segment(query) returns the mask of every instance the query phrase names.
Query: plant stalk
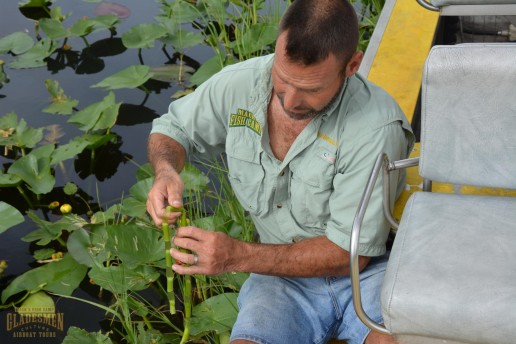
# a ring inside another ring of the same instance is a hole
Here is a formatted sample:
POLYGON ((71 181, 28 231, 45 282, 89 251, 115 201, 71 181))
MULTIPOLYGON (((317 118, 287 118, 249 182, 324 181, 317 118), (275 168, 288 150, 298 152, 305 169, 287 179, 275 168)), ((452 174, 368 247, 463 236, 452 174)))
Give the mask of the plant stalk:
POLYGON ((172 270, 172 258, 170 255, 171 244, 169 226, 167 217, 168 213, 172 211, 172 207, 168 206, 166 209, 164 219, 163 217, 162 229, 164 238, 165 246, 166 275, 167 285, 167 295, 169 302, 170 314, 176 314, 175 301, 175 296, 173 287, 174 281, 174 274, 172 270))

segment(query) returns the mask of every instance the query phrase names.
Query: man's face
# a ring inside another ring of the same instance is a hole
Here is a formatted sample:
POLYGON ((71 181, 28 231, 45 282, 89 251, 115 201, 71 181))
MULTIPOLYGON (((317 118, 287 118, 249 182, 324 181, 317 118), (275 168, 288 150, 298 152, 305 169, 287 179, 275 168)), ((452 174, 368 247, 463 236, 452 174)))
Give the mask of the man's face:
POLYGON ((292 119, 302 120, 312 118, 325 111, 337 100, 345 79, 342 62, 332 55, 320 63, 308 66, 290 62, 285 53, 286 37, 286 33, 282 33, 278 38, 276 46, 276 53, 272 69, 272 73, 273 91, 285 113, 292 119))

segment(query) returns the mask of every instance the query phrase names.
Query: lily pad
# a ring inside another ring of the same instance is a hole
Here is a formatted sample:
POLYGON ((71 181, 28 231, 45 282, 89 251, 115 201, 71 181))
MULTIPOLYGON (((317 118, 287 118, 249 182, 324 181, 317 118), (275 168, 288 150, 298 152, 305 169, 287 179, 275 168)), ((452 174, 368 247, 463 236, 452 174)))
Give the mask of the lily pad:
POLYGON ((121 103, 115 103, 115 96, 113 92, 111 92, 101 101, 90 105, 71 116, 68 122, 79 125, 79 129, 86 131, 92 131, 111 128, 116 123, 116 119, 118 115, 118 111, 121 103))
POLYGON ((15 32, 4 37, 0 38, 0 54, 5 54, 11 52, 16 55, 24 53, 30 49, 34 46, 34 42, 33 38, 24 32, 15 32))
POLYGON ((150 70, 150 66, 140 65, 134 65, 136 66, 131 66, 117 73, 106 78, 100 82, 91 87, 102 87, 111 90, 126 88, 133 89, 131 88, 136 88, 142 85, 154 75, 150 70))
POLYGON ((54 222, 44 221, 30 211, 27 215, 37 224, 39 228, 22 237, 21 240, 27 242, 32 242, 36 241, 36 244, 42 246, 47 244, 61 236, 63 231, 72 232, 82 227, 86 224, 85 220, 74 214, 69 214, 54 222))
POLYGON ((184 64, 183 65, 175 64, 168 64, 160 66, 152 67, 151 66, 150 70, 153 74, 152 79, 165 82, 175 82, 188 80, 188 79, 195 71, 195 69, 191 67, 184 64))
POLYGON ((18 124, 17 116, 13 111, 0 118, 0 145, 7 146, 14 146, 22 148, 32 148, 43 139, 43 128, 36 129, 28 127, 26 121, 22 118, 18 124))
POLYGON ((109 16, 104 16, 92 18, 81 18, 74 23, 70 28, 70 36, 82 37, 101 30, 105 30, 114 27, 119 21, 117 16, 107 15, 109 16))
POLYGON ((127 32, 122 35, 122 41, 124 45, 128 48, 153 48, 156 40, 164 36, 168 32, 162 25, 156 24, 140 24, 135 26, 134 26, 127 32))
POLYGON ((129 291, 139 291, 147 288, 149 284, 158 279, 160 275, 155 269, 149 266, 140 266, 134 269, 131 269, 122 264, 123 265, 104 267, 105 266, 94 265, 89 272, 89 276, 97 285, 114 293, 120 294, 129 291))
POLYGON ((104 226, 92 226, 92 230, 88 231, 82 228, 75 231, 69 236, 67 243, 67 248, 76 261, 89 267, 91 267, 95 264, 101 264, 106 260, 110 253, 110 252, 106 250, 107 233, 104 226))
POLYGON ((28 271, 13 280, 2 293, 2 303, 5 303, 8 298, 20 292, 25 291, 33 292, 43 290, 64 295, 71 295, 73 291, 77 288, 82 280, 86 276, 87 267, 76 262, 69 254, 65 254, 63 259, 28 271))
POLYGON ((55 304, 53 299, 49 295, 42 291, 40 291, 30 295, 27 299, 26 298, 23 302, 16 310, 19 314, 25 314, 29 315, 36 314, 55 314, 55 304))
POLYGON ((66 115, 72 114, 75 108, 79 102, 78 100, 68 98, 65 94, 63 89, 59 85, 58 81, 49 79, 45 80, 45 86, 47 90, 51 94, 52 103, 47 107, 43 110, 43 112, 55 114, 66 115))
POLYGON ((190 79, 191 86, 196 86, 200 85, 207 80, 216 73, 222 69, 222 65, 221 64, 218 56, 214 56, 201 65, 201 67, 194 74, 190 79))
POLYGON ((108 235, 106 247, 112 254, 118 256, 126 267, 130 269, 146 264, 150 264, 165 258, 165 248, 163 239, 161 239, 161 233, 154 228, 143 228, 135 224, 126 224, 122 225, 116 225, 106 226, 106 230, 108 235))
POLYGON ((74 158, 84 150, 90 143, 83 137, 74 137, 69 143, 62 145, 58 146, 52 154, 51 159, 51 165, 53 166, 62 161, 74 158))
POLYGON ((216 296, 212 297, 197 305, 193 308, 191 322, 191 336, 197 336, 209 332, 214 331, 217 333, 223 333, 231 330, 235 322, 238 312, 237 299, 238 293, 224 293, 216 296))
POLYGON ((70 32, 63 26, 61 21, 53 18, 43 18, 39 20, 41 30, 50 38, 54 40, 70 37, 70 32))
MULTIPOLYGON (((97 332, 87 332, 86 330, 78 328, 74 326, 69 326, 67 334, 62 343, 63 344, 111 344, 113 343, 109 337, 101 333, 97 332)), ((95 2, 90 0, 82 0, 84 1, 95 2)))
POLYGON ((188 191, 194 191, 194 192, 206 190, 210 181, 210 179, 196 167, 193 164, 187 163, 184 167, 180 174, 183 181, 185 190, 188 191))
POLYGON ((28 154, 15 161, 8 169, 8 174, 13 174, 19 177, 28 184, 30 189, 37 194, 44 194, 48 193, 52 190, 55 183, 55 179, 51 172, 50 165, 50 156, 54 150, 54 144, 49 144, 34 150, 28 154))
POLYGON ((33 47, 21 55, 19 55, 16 59, 9 63, 9 67, 14 69, 31 68, 41 67, 46 65, 45 59, 54 53, 58 46, 49 38, 44 38, 33 46, 33 47))
POLYGON ((7 203, 0 201, 0 217, 2 220, 0 223, 0 234, 4 232, 8 229, 20 223, 24 222, 24 218, 22 214, 15 208, 7 203))
POLYGON ((245 30, 245 32, 241 33, 241 37, 230 44, 230 46, 233 50, 238 52, 241 56, 248 56, 253 53, 262 51, 268 46, 273 45, 276 39, 278 28, 278 24, 268 23, 258 23, 245 30))
POLYGON ((21 178, 15 175, 7 174, 6 174, 1 171, 0 172, 0 187, 14 187, 20 184, 22 180, 21 179, 21 178))

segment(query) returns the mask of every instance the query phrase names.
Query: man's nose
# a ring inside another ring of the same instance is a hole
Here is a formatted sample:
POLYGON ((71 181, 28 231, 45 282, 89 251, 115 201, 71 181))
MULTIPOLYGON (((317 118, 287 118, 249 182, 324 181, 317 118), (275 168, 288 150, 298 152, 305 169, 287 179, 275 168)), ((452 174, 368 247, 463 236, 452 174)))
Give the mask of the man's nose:
POLYGON ((283 105, 285 109, 290 110, 294 109, 300 105, 301 101, 299 92, 296 88, 289 86, 285 91, 283 97, 283 105))

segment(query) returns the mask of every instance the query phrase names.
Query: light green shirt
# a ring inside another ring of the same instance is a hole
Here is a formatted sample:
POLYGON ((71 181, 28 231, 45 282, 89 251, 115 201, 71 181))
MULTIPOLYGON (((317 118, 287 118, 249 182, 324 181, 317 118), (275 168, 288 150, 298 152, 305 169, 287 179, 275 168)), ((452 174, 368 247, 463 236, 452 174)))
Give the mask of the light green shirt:
MULTIPOLYGON (((267 126, 267 107, 272 91, 271 70, 274 55, 252 59, 227 67, 197 88, 195 92, 172 103, 167 113, 153 122, 152 133, 160 133, 170 136, 183 145, 188 154, 197 154, 204 158, 213 158, 225 151, 227 155, 230 181, 236 195, 243 206, 252 216, 262 243, 289 243, 312 237, 325 235, 333 242, 349 252, 351 228, 356 211, 371 170, 379 153, 386 152, 391 160, 406 158, 413 144, 414 138, 407 120, 398 105, 386 92, 357 75, 350 78, 338 101, 325 113, 313 119, 298 136, 283 161, 276 160, 270 149, 267 126)), ((382 211, 381 182, 378 182, 365 217, 360 240, 359 255, 376 256, 384 253, 389 228, 382 211)), ((398 194, 405 185, 403 173, 393 172, 391 187, 398 194)), ((393 191, 391 202, 396 196, 393 191)))

